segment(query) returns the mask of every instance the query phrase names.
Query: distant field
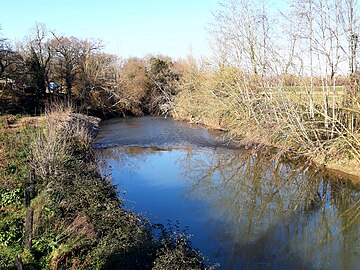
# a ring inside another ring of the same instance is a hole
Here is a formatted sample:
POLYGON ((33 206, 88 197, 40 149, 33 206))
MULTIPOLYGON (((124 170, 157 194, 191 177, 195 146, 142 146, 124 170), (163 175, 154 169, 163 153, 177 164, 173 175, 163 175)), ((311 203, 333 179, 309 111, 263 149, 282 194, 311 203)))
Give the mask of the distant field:
MULTIPOLYGON (((302 92, 306 91, 306 86, 285 86, 287 87, 283 87, 284 92, 285 91, 298 92, 302 92)), ((335 86, 335 90, 337 92, 345 92, 346 87, 344 86, 335 86)), ((314 92, 324 92, 324 88, 321 86, 314 86, 313 89, 314 92)), ((330 86, 329 88, 330 92, 333 92, 334 88, 333 86, 330 86)), ((308 86, 307 86, 308 88, 310 87, 308 86)))
MULTIPOLYGON (((309 97, 308 90, 303 86, 294 86, 290 87, 285 87, 281 89, 275 89, 277 88, 272 89, 275 93, 280 95, 284 95, 288 98, 294 102, 299 103, 308 103, 309 97)), ((336 106, 340 106, 343 102, 345 95, 346 91, 345 86, 336 86, 334 94, 334 88, 330 86, 329 93, 329 103, 331 107, 335 99, 336 106)), ((315 105, 323 105, 324 103, 326 91, 322 87, 314 87, 311 95, 315 105)))

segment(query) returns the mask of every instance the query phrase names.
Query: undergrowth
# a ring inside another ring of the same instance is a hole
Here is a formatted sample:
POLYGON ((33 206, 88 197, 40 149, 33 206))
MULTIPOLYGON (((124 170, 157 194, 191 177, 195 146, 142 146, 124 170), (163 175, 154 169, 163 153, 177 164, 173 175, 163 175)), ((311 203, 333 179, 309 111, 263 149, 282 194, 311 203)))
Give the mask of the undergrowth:
POLYGON ((177 227, 154 225, 139 215, 124 210, 115 188, 108 179, 104 179, 96 169, 92 145, 92 138, 89 132, 92 124, 73 112, 72 107, 52 106, 52 110, 47 112, 45 126, 40 128, 2 129, 0 133, 0 188, 0 269, 16 269, 16 260, 24 265, 25 269, 167 269, 209 269, 208 263, 201 253, 193 248, 187 234, 180 232, 177 227), (26 195, 30 196, 30 204, 26 207, 26 195), (24 243, 30 238, 30 246, 25 247, 24 243), (31 176, 35 181, 31 182, 31 176))
POLYGON ((305 156, 322 164, 326 165, 344 160, 344 164, 341 165, 343 170, 354 172, 354 167, 358 167, 360 160, 360 127, 358 119, 360 114, 359 103, 354 101, 350 102, 343 89, 333 87, 328 97, 324 91, 315 90, 310 94, 305 91, 308 87, 306 80, 299 82, 297 91, 290 91, 281 77, 271 79, 249 74, 237 68, 224 65, 219 68, 198 67, 190 63, 188 68, 182 79, 173 114, 176 118, 184 119, 190 122, 203 124, 211 128, 216 128, 228 131, 229 136, 245 144, 260 144, 274 146, 286 152, 300 156, 305 156), (312 101, 310 107, 309 103, 310 96, 312 101))

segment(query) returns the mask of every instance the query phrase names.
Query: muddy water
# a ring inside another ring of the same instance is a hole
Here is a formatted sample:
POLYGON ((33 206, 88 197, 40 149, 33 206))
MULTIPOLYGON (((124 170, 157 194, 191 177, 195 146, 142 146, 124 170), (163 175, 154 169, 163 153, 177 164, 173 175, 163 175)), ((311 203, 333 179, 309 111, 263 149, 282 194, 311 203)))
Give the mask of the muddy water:
POLYGON ((255 154, 224 144, 220 133, 210 133, 203 128, 163 118, 144 117, 140 118, 116 119, 103 122, 95 144, 98 156, 105 161, 104 170, 112 175, 113 181, 124 192, 120 195, 127 208, 141 213, 155 223, 179 222, 181 228, 193 235, 192 240, 193 245, 201 250, 214 263, 219 262, 222 269, 358 269, 360 262, 360 188, 330 176, 326 176, 310 168, 274 159, 260 153, 255 154))

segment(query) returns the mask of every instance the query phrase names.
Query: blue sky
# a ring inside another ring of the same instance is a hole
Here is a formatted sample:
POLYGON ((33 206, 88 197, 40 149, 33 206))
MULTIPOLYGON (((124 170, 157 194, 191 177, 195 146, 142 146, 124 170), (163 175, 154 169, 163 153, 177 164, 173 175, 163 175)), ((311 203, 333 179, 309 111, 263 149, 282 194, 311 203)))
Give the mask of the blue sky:
POLYGON ((184 57, 190 52, 190 47, 195 57, 204 54, 209 54, 207 28, 212 19, 211 11, 217 9, 219 0, 92 0, 31 0, 13 0, 2 3, 2 13, 0 17, 1 35, 11 40, 22 40, 29 32, 36 22, 43 23, 51 29, 60 34, 82 38, 94 38, 103 40, 107 51, 123 57, 137 56, 141 57, 147 54, 159 54, 168 55, 175 58, 184 57))

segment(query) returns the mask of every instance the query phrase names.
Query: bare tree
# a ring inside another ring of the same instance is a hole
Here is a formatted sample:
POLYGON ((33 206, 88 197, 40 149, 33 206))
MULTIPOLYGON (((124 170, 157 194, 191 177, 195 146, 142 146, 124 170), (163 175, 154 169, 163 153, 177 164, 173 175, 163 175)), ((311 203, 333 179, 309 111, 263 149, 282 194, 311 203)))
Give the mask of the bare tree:
POLYGON ((12 67, 16 63, 19 58, 19 56, 13 49, 11 45, 6 38, 0 38, 0 78, 4 76, 6 71, 8 71, 6 75, 6 78, 12 77, 10 75, 12 67))
POLYGON ((357 62, 357 52, 359 40, 359 19, 360 19, 358 14, 359 10, 359 2, 356 0, 345 0, 344 7, 345 5, 345 11, 344 13, 346 17, 345 30, 347 34, 348 41, 349 45, 349 71, 351 75, 358 71, 357 62))
POLYGON ((29 38, 27 42, 23 46, 23 53, 26 60, 26 64, 30 78, 30 85, 36 88, 37 93, 46 93, 47 84, 49 83, 49 76, 51 65, 51 61, 53 57, 53 51, 51 45, 49 41, 49 32, 45 25, 37 23, 34 28, 32 34, 29 38))
POLYGON ((80 80, 82 85, 85 90, 91 90, 102 85, 101 82, 107 81, 104 76, 109 68, 111 63, 115 60, 114 56, 102 53, 100 49, 102 47, 101 43, 92 42, 88 40, 81 41, 80 50, 79 60, 80 74, 80 80))
POLYGON ((73 36, 69 38, 64 36, 60 36, 53 32, 52 33, 54 38, 51 42, 54 52, 54 64, 56 67, 57 77, 61 80, 61 84, 65 84, 66 92, 70 94, 75 82, 77 74, 79 70, 79 61, 81 46, 81 41, 73 36))
POLYGON ((337 11, 338 21, 342 28, 342 32, 346 35, 346 42, 347 43, 343 42, 341 47, 344 54, 345 54, 348 61, 350 80, 351 78, 351 86, 348 93, 352 104, 357 98, 357 93, 359 89, 360 78, 358 78, 357 73, 359 72, 358 67, 358 52, 359 48, 360 20, 360 2, 357 0, 335 0, 337 11))
POLYGON ((6 68, 11 65, 11 62, 12 56, 14 53, 11 49, 10 44, 6 42, 6 40, 5 39, 1 39, 0 42, 0 78, 1 78, 3 73, 4 73, 6 68))
POLYGON ((126 60, 119 72, 119 88, 116 93, 118 101, 116 103, 119 109, 123 111, 129 111, 136 115, 141 115, 143 112, 142 103, 146 96, 149 90, 150 83, 146 68, 146 64, 144 60, 136 58, 131 58, 126 60))
MULTIPOLYGON (((330 87, 333 86, 333 98, 335 98, 336 82, 335 76, 338 71, 342 59, 340 56, 341 40, 342 38, 339 29, 337 4, 333 1, 316 0, 314 4, 315 13, 318 14, 314 19, 315 24, 314 45, 314 49, 318 59, 318 74, 321 79, 321 83, 324 94, 324 109, 323 111, 325 128, 328 128, 329 112, 329 99, 330 87)), ((333 116, 336 114, 333 108, 333 116)), ((333 106, 335 106, 335 101, 333 101, 333 106)))
POLYGON ((271 45, 269 32, 270 30, 270 21, 265 1, 259 0, 255 2, 247 0, 229 0, 221 4, 221 9, 214 13, 215 23, 213 27, 212 32, 219 46, 217 49, 222 51, 221 55, 226 58, 227 63, 239 67, 256 75, 260 75, 264 76, 267 70, 269 63, 269 58, 268 53, 272 50, 268 50, 271 45), (261 6, 260 10, 257 6, 261 6))

